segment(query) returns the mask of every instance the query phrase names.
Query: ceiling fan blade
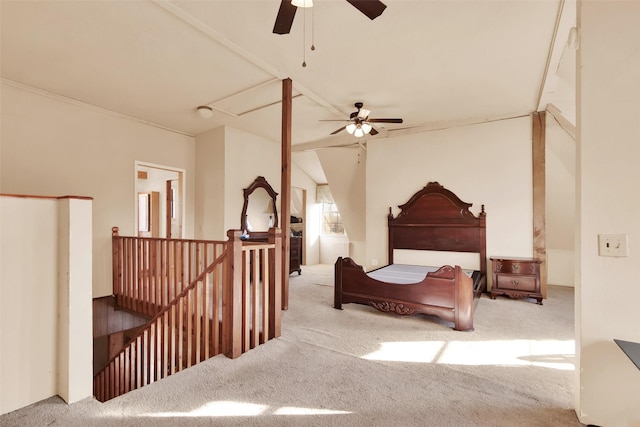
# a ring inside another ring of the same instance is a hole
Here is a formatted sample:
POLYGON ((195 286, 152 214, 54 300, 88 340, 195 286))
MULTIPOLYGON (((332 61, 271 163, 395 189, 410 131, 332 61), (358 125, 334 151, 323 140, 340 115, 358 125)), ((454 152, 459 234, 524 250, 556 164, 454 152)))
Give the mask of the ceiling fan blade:
POLYGON ((334 135, 340 132, 346 128, 346 126, 344 126, 332 132, 331 135, 334 135))
POLYGON ((403 123, 403 119, 399 118, 370 118, 372 119, 367 119, 368 122, 375 123, 403 123))
POLYGON ((385 4, 378 0, 346 0, 365 15, 372 20, 379 16, 385 10, 386 6, 385 4))
POLYGON ((371 131, 368 133, 373 136, 379 133, 376 129, 372 127, 371 131))
POLYGON ((273 29, 273 33, 280 34, 286 34, 290 33, 293 22, 297 9, 297 7, 291 4, 291 0, 282 0, 280 6, 273 29))

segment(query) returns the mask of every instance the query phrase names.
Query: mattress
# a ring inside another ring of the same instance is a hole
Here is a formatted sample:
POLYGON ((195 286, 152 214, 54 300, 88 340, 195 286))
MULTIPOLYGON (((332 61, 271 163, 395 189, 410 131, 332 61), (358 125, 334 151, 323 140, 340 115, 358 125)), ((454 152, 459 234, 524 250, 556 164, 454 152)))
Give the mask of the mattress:
MULTIPOLYGON (((399 284, 406 284, 419 283, 426 277, 427 273, 437 271, 441 266, 437 267, 401 264, 393 264, 369 272, 366 274, 370 277, 381 282, 399 284)), ((463 269, 463 271, 467 276, 472 277, 474 271, 463 269)))

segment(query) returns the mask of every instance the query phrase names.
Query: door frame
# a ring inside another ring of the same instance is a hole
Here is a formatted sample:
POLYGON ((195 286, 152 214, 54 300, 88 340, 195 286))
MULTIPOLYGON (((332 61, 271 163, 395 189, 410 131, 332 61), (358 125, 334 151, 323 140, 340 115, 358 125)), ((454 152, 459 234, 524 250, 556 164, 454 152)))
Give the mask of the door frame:
MULTIPOLYGON (((185 232, 186 220, 186 171, 185 169, 162 165, 144 161, 135 160, 133 176, 134 182, 134 189, 133 193, 134 201, 134 211, 133 220, 135 225, 134 230, 138 230, 138 193, 142 191, 138 185, 138 173, 145 170, 154 169, 173 173, 177 174, 179 195, 178 196, 181 215, 179 222, 179 236, 172 236, 172 238, 183 238, 185 232)), ((167 223, 164 227, 160 227, 160 233, 166 235, 167 223)), ((162 184, 162 191, 166 191, 165 184, 162 184)), ((166 222, 166 213, 162 218, 166 222)))

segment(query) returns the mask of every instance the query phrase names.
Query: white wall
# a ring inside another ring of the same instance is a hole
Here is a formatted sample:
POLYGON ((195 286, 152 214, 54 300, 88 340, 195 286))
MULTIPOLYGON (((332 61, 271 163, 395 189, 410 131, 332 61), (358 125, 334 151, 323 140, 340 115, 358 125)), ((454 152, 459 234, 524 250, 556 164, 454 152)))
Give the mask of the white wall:
POLYGON ((436 181, 453 192, 464 201, 473 204, 471 211, 477 215, 484 203, 487 214, 487 255, 514 256, 532 256, 532 147, 531 118, 520 118, 422 133, 416 133, 390 139, 370 140, 367 145, 367 205, 366 214, 367 236, 367 258, 355 260, 370 269, 374 258, 381 264, 387 263, 387 215, 390 206, 395 216, 400 212, 397 206, 406 203, 413 194, 431 181, 436 181))
POLYGON ((225 127, 225 194, 224 201, 225 217, 224 226, 225 230, 241 228, 241 216, 244 199, 243 194, 243 189, 249 187, 258 176, 263 176, 278 195, 276 204, 278 210, 279 222, 278 226, 282 227, 281 190, 281 155, 280 144, 230 127, 225 127))
POLYGON ((225 199, 225 127, 220 127, 196 136, 196 146, 195 211, 195 236, 200 239, 207 239, 222 240, 226 239, 226 231, 224 227, 224 204, 219 201, 225 199))
POLYGON ((575 262, 574 249, 576 220, 575 209, 575 184, 576 180, 575 169, 576 145, 572 137, 563 130, 551 114, 546 114, 546 147, 545 158, 546 184, 545 217, 547 252, 547 283, 553 285, 574 286, 575 280, 574 269, 575 262))
POLYGON ((69 403, 92 396, 91 237, 91 200, 32 198, 0 196, 0 205, 0 309, 0 415, 58 394, 69 403))
POLYGON ((0 197, 1 218, 0 229, 2 255, 0 259, 1 295, 1 328, 0 345, 2 349, 0 365, 1 373, 0 413, 5 413, 56 394, 56 348, 57 322, 53 321, 57 315, 57 203, 48 199, 20 199, 8 197, 0 197), (38 262, 38 269, 29 266, 34 262, 38 262))
POLYGON ((346 234, 320 234, 320 257, 319 262, 322 264, 335 264, 338 257, 350 257, 351 248, 352 244, 346 234))
POLYGON ((294 163, 292 165, 292 173, 291 178, 292 186, 304 189, 307 193, 306 206, 306 217, 304 221, 304 228, 306 247, 304 248, 306 264, 311 265, 320 263, 320 206, 316 201, 316 183, 294 163))
POLYGON ((578 261, 576 273, 576 319, 577 367, 576 409, 582 423, 614 427, 640 425, 640 372, 614 343, 614 338, 640 343, 640 286, 638 276, 640 261, 640 190, 640 129, 638 122, 640 111, 640 2, 634 1, 580 1, 578 13, 580 40, 578 55, 577 145, 578 149, 577 171, 578 185, 576 193, 579 230, 576 248, 578 261), (599 257, 597 249, 597 233, 621 233, 629 236, 629 256, 622 258, 599 257))
POLYGON ((122 235, 135 235, 135 160, 174 167, 186 170, 187 184, 186 204, 187 210, 185 237, 193 237, 195 144, 193 138, 147 125, 98 110, 14 87, 3 83, 0 114, 2 149, 0 161, 0 193, 39 195, 80 195, 93 197, 93 231, 94 241, 93 264, 93 297, 112 294, 111 272, 112 268, 111 227, 118 226, 122 235))
MULTIPOLYGON (((196 136, 196 232, 199 239, 226 240, 226 232, 230 229, 240 229, 243 204, 243 189, 249 187, 258 176, 263 176, 278 194, 277 205, 279 213, 281 212, 280 201, 280 164, 281 160, 279 144, 228 126, 224 126, 196 136)), ((265 228, 268 220, 265 215, 265 228)))

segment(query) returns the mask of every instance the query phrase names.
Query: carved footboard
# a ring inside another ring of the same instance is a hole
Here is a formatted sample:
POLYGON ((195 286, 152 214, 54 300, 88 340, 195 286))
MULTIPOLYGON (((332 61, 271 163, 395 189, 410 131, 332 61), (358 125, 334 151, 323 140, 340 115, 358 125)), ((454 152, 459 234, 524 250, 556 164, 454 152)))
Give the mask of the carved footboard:
POLYGON ((460 267, 443 266, 438 270, 428 274, 421 282, 413 284, 403 284, 387 283, 376 280, 367 275, 362 267, 349 258, 338 258, 335 265, 334 309, 342 309, 342 304, 353 303, 369 305, 383 312, 391 312, 401 315, 409 315, 417 313, 423 313, 436 316, 453 323, 456 330, 467 331, 473 330, 474 293, 473 288, 473 280, 463 273, 460 267))

